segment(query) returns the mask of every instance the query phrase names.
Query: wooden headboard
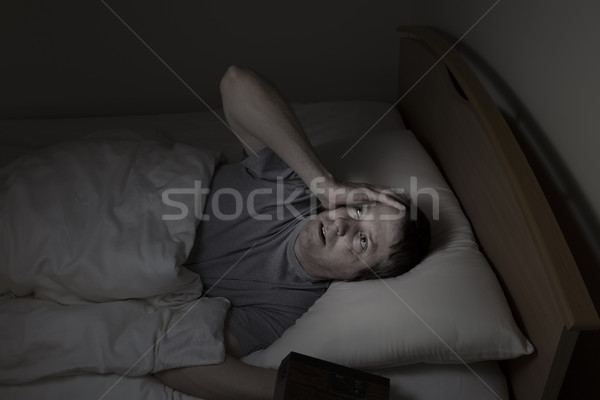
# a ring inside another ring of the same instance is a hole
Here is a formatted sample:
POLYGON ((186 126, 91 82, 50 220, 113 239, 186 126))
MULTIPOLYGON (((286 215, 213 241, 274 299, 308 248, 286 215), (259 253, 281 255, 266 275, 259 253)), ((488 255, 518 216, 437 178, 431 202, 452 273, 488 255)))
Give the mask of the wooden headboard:
POLYGON ((400 43, 398 107, 408 126, 436 160, 456 194, 472 225, 482 250, 492 265, 502 285, 517 322, 536 348, 535 354, 506 362, 507 375, 513 396, 518 400, 553 399, 557 396, 580 330, 600 328, 600 321, 580 274, 550 207, 526 159, 506 122, 481 83, 448 41, 431 29, 418 27, 400 27, 397 31, 406 32, 400 43))

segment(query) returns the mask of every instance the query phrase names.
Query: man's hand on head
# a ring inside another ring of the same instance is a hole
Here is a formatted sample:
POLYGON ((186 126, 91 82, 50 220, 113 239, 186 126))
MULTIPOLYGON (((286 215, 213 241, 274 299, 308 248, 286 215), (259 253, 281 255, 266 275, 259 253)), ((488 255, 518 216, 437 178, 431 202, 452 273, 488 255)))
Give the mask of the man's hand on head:
POLYGON ((311 186, 311 190, 319 199, 326 209, 334 209, 338 207, 356 205, 376 202, 388 205, 401 211, 405 210, 404 205, 400 203, 394 195, 395 192, 389 187, 362 183, 349 182, 345 182, 334 180, 317 180, 311 186))

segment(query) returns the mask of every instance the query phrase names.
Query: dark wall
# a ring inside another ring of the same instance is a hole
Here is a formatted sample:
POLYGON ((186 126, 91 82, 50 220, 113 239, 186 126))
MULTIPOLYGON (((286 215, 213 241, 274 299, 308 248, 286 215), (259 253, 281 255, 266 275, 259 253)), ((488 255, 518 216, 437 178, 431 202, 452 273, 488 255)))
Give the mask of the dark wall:
POLYGON ((394 100, 397 34, 394 27, 410 20, 403 2, 331 1, 125 1, 105 0, 108 7, 100 0, 72 1, 11 1, 3 2, 0 14, 0 46, 2 53, 0 67, 0 118, 18 118, 105 115, 205 110, 202 102, 187 88, 186 84, 212 107, 219 107, 218 81, 229 64, 245 64, 255 68, 275 82, 291 101, 346 100, 394 100), (146 42, 156 55, 141 42, 146 42), (186 83, 179 80, 169 67, 186 83), (127 28, 125 22, 139 37, 127 28), (169 66, 162 64, 157 55, 169 66))

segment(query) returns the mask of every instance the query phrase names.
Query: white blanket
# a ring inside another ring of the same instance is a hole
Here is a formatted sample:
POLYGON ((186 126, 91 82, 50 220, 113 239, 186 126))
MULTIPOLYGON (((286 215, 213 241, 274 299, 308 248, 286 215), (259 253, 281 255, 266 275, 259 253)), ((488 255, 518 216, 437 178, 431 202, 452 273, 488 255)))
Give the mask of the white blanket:
POLYGON ((30 382, 44 377, 77 373, 111 373, 138 376, 175 367, 220 363, 225 355, 222 334, 224 319, 230 303, 225 299, 202 297, 202 283, 197 275, 180 266, 192 248, 195 231, 204 205, 198 187, 208 188, 219 154, 179 144, 171 145, 117 132, 76 142, 66 142, 24 157, 0 169, 0 327, 0 383, 7 384, 30 382))

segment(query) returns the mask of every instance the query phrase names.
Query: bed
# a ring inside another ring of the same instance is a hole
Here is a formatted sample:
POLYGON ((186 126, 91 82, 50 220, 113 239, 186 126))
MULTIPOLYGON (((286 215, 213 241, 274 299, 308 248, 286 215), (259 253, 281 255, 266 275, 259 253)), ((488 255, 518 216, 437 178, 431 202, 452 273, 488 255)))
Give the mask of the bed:
POLYGON ((425 41, 426 45, 420 48, 414 40, 403 40, 402 45, 415 63, 407 63, 407 70, 400 70, 400 92, 404 93, 432 62, 431 54, 436 59, 444 55, 444 62, 420 83, 420 89, 413 91, 399 104, 399 108, 420 139, 439 162, 460 199, 479 239, 482 248, 491 262, 502 283, 515 315, 524 330, 536 347, 536 352, 532 355, 506 363, 507 374, 514 398, 556 398, 579 332, 588 329, 599 329, 598 316, 557 223, 539 185, 509 128, 482 85, 456 51, 448 51, 449 43, 427 28, 398 28, 425 41), (436 136, 439 127, 453 126, 454 145, 436 136), (499 209, 492 213, 481 209, 477 204, 494 201, 499 209), (426 103, 433 106, 427 113, 420 110, 426 103), (440 115, 439 119, 430 119, 429 114, 440 115), (507 217, 509 222, 501 223, 507 217))
MULTIPOLYGON (((579 330, 600 328, 598 317, 552 213, 526 161, 496 107, 463 61, 444 39, 425 28, 404 28, 400 48, 398 104, 352 102, 293 105, 309 136, 332 170, 345 177, 409 189, 415 176, 425 199, 441 198, 440 223, 434 224, 433 255, 406 277, 385 283, 334 283, 326 295, 271 347, 246 357, 245 362, 273 368, 291 350, 379 373, 392 379, 392 398, 478 398, 555 399, 579 330), (410 288, 416 282, 435 291, 435 297, 410 288), (437 164, 420 161, 422 145, 437 164), (379 313, 373 313, 368 302, 389 307, 379 313), (362 163, 371 166, 366 176, 353 166, 362 163), (460 228, 445 223, 460 220, 460 228), (404 149, 403 158, 391 149, 404 149), (323 317, 332 323, 324 330, 323 317), (397 177, 398 168, 405 170, 401 179, 397 177), (495 360, 502 360, 504 373, 495 360), (352 335, 339 330, 358 332, 352 335), (443 256, 443 262, 433 262, 443 256)), ((235 140, 211 113, 59 120, 2 121, 3 164, 53 143, 95 135, 119 135, 124 132, 221 151, 227 160, 234 160, 239 149, 235 140)), ((95 398, 191 398, 166 388, 151 376, 88 373, 71 376, 52 376, 21 384, 4 384, 0 390, 6 398, 64 398, 80 392, 95 398)))

